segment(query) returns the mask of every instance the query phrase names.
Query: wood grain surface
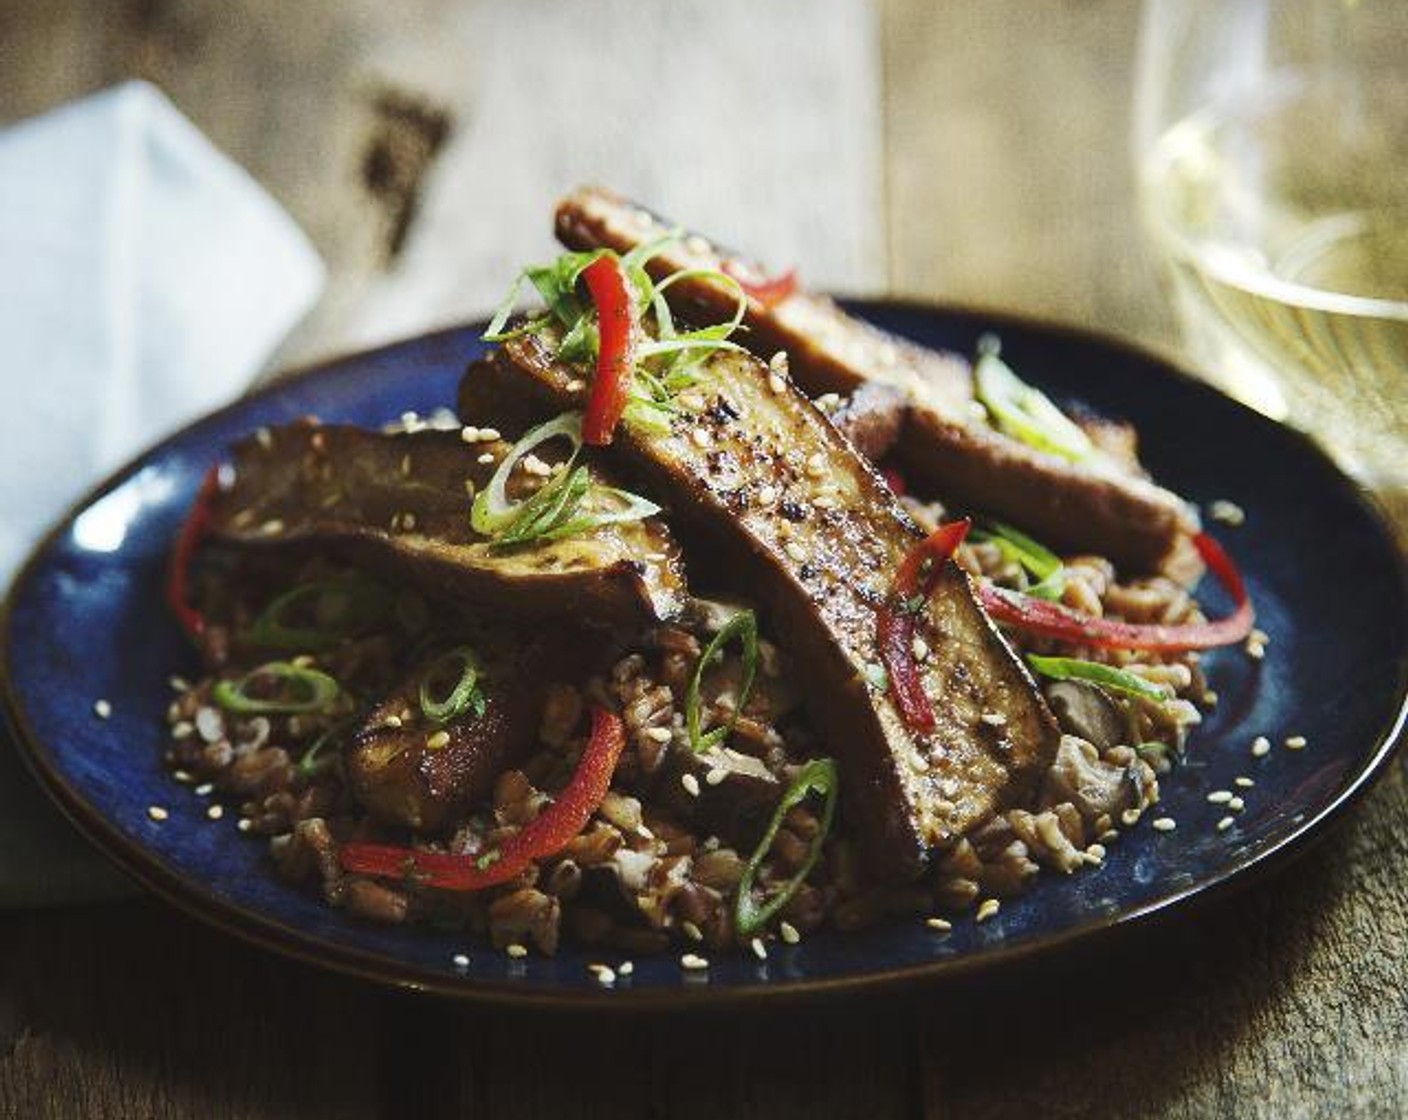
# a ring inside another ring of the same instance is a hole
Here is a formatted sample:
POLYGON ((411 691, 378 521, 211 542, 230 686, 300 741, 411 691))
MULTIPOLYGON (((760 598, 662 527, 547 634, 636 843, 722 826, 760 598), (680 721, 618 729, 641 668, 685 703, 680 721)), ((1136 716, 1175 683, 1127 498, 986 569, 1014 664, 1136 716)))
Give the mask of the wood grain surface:
MULTIPOLYGON (((315 4, 268 0, 0 0, 0 121, 20 118, 125 76, 147 76, 262 181, 308 230, 332 268, 328 299, 284 351, 285 362, 326 354, 482 312, 517 263, 549 253, 549 200, 578 179, 610 181, 782 263, 798 259, 822 286, 983 302, 1069 318, 1171 344, 1171 323, 1134 223, 1125 144, 1137 6, 1112 0, 931 4, 927 0, 668 3, 422 0, 315 4)), ((153 901, 0 914, 0 1116, 15 1117, 391 1118, 752 1117, 1386 1117, 1408 1114, 1408 778, 1400 761, 1348 822, 1274 880, 1067 959, 886 1002, 644 1021, 494 1014, 376 990, 241 946, 153 901)))

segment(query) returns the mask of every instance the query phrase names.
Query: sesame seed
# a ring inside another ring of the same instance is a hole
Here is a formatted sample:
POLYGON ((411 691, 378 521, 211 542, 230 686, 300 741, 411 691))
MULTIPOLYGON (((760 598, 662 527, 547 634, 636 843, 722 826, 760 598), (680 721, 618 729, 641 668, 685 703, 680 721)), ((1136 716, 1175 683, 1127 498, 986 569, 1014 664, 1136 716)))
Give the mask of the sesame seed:
POLYGON ((1109 828, 1099 836, 1099 840, 1104 843, 1108 844, 1119 838, 1119 833, 1117 829, 1109 828))
POLYGON ((939 917, 930 917, 925 920, 926 927, 937 932, 947 932, 951 930, 952 926, 951 922, 939 917))
POLYGON ((685 247, 692 253, 703 255, 709 254, 712 250, 712 246, 708 240, 702 236, 696 233, 692 233, 685 239, 685 247))
POLYGON ((805 547, 796 541, 789 541, 785 546, 785 550, 788 556, 795 562, 800 564, 805 563, 808 558, 809 554, 805 547))
POLYGON ((568 381, 564 387, 567 392, 575 393, 579 392, 585 388, 585 380, 574 378, 568 381))
POLYGON ((467 969, 470 963, 470 957, 463 953, 457 953, 452 958, 452 962, 457 969, 467 969))
POLYGON ((471 444, 479 441, 479 429, 472 425, 466 425, 461 430, 460 437, 464 443, 471 444))
POLYGON ((728 777, 729 771, 722 767, 715 767, 708 770, 705 776, 705 783, 711 786, 716 786, 722 783, 728 777))
POLYGON ((690 920, 686 920, 681 923, 681 928, 687 937, 692 941, 699 942, 703 941, 703 933, 697 924, 690 920))
POLYGON ((1250 659, 1257 661, 1263 660, 1265 656, 1265 649, 1263 644, 1248 640, 1245 646, 1245 652, 1250 659))
POLYGON ((112 708, 110 702, 105 699, 97 699, 93 705, 93 711, 97 718, 105 720, 111 716, 112 712, 112 708))
POLYGON ((1245 521, 1245 511, 1235 503, 1228 500, 1219 499, 1210 504, 1209 513, 1213 520, 1232 526, 1241 526, 1245 521))
POLYGON ((509 957, 516 959, 521 959, 527 956, 528 951, 525 946, 519 943, 511 943, 506 946, 505 951, 509 957))
POLYGON ((409 453, 402 456, 400 463, 400 471, 403 476, 409 476, 412 472, 412 459, 409 453))
POLYGON ((655 839, 655 833, 647 826, 643 823, 636 826, 636 833, 644 839, 649 840, 655 839))
POLYGON ((1217 823, 1215 827, 1218 832, 1222 832, 1228 830, 1234 825, 1235 821, 1233 817, 1229 815, 1221 818, 1217 823))
POLYGON ((765 961, 768 955, 766 947, 761 938, 754 936, 749 943, 750 950, 758 960, 765 961))
POLYGON ((1152 827, 1156 830, 1162 832, 1170 832, 1175 830, 1177 826, 1174 819, 1167 817, 1161 817, 1152 821, 1152 827))
POLYGON ((1233 796, 1227 803, 1227 808, 1234 812, 1240 812, 1245 808, 1245 804, 1242 798, 1233 796))
POLYGON ((401 516, 401 525, 403 530, 408 531, 414 530, 416 523, 416 518, 413 512, 406 511, 401 516))
POLYGON ((801 941, 801 936, 798 930, 789 922, 784 920, 779 925, 779 932, 782 939, 787 945, 796 945, 801 941))
POLYGON ((1307 744, 1307 740, 1305 736, 1301 735, 1293 735, 1285 739, 1284 745, 1287 749, 1298 750, 1305 748, 1307 744))
POLYGON ((253 827, 253 822, 248 818, 241 818, 237 823, 236 828, 243 833, 248 833, 253 827))
POLYGON ((650 727, 643 730, 643 736, 657 743, 668 743, 672 737, 672 732, 669 728, 659 727, 650 727))
POLYGON ((193 792, 195 795, 203 797, 210 795, 214 789, 213 783, 209 782, 204 782, 194 787, 193 792))
POLYGON ((690 796, 698 797, 701 791, 699 782, 693 773, 685 773, 681 778, 681 785, 690 796))
POLYGON ((826 458, 821 452, 817 452, 810 455, 806 461, 805 467, 807 474, 815 479, 823 477, 826 472, 826 458))
POLYGON ((593 973, 599 984, 606 986, 613 985, 616 979, 616 972, 609 966, 603 963, 592 963, 587 966, 589 971, 593 973))
POLYGON ((530 453, 522 458, 519 465, 521 470, 526 474, 540 478, 548 478, 552 472, 552 467, 539 457, 530 453))
POLYGON ((262 524, 259 531, 263 534, 272 536, 283 532, 285 526, 283 521, 279 519, 270 519, 262 524))
POLYGON ((829 413, 833 412, 841 406, 842 399, 838 393, 825 393, 815 399, 814 403, 818 409, 824 412, 829 413))
POLYGON ((994 898, 990 898, 983 901, 978 908, 975 919, 979 923, 984 922, 993 917, 1000 911, 1000 901, 994 898))
POLYGON ((995 712, 985 712, 980 717, 982 722, 990 726, 999 727, 1006 725, 1007 721, 1006 716, 1001 713, 995 712))
POLYGON ((262 426, 256 429, 255 434, 256 440, 263 449, 267 450, 273 447, 273 438, 272 433, 268 427, 262 426))
POLYGON ((684 969, 693 971, 704 970, 709 967, 709 963, 706 958, 692 953, 686 953, 681 956, 680 963, 684 969))
POLYGON ((770 373, 768 380, 770 390, 775 394, 779 394, 784 391, 786 383, 784 378, 775 373, 770 373))
POLYGON ((398 715, 393 713, 385 717, 383 721, 383 726, 388 728, 395 729, 399 728, 403 726, 403 719, 398 715))
POLYGON ((921 662, 927 659, 930 653, 930 649, 926 641, 919 635, 914 635, 912 642, 912 652, 915 660, 921 662))
POLYGON ((1270 644, 1270 636, 1264 631, 1258 628, 1254 628, 1250 633, 1249 640, 1264 646, 1270 644))
POLYGON ((490 452, 484 452, 478 456, 477 461, 479 464, 486 465, 491 464, 495 462, 495 456, 490 452))
POLYGON ((774 374, 784 377, 788 376, 789 372, 789 359, 786 352, 781 350, 774 353, 768 362, 769 370, 774 374))
POLYGON ((1229 791, 1220 789, 1209 793, 1206 798, 1209 803, 1218 804, 1226 804, 1232 800, 1233 794, 1229 791))
POLYGON ((156 822, 161 822, 167 820, 169 816, 168 810, 162 806, 156 805, 148 806, 147 813, 150 819, 156 822))
POLYGON ((1252 788, 1255 784, 1253 779, 1243 776, 1239 776, 1234 779, 1234 784, 1240 788, 1252 788))
POLYGON ((621 963, 617 968, 618 975, 624 977, 630 976, 634 970, 634 966, 632 961, 627 960, 621 963))
POLYGON ((760 487, 757 493, 757 499, 760 504, 765 505, 770 505, 775 502, 778 496, 778 491, 773 485, 765 485, 760 487))
POLYGON ((207 818, 213 821, 220 820, 224 814, 224 809, 221 804, 217 803, 208 806, 206 813, 207 818))
POLYGON ((828 510, 837 508, 838 502, 834 497, 824 494, 816 497, 812 500, 813 506, 820 510, 828 510))
POLYGON ((178 675, 171 675, 168 680, 168 684, 171 689, 179 694, 190 690, 191 686, 189 682, 183 677, 178 675))
POLYGON ((1136 824, 1140 819, 1142 814, 1142 810, 1135 808, 1130 808, 1122 811, 1121 816, 1121 823, 1127 827, 1136 824))
POLYGON ((478 436, 479 442, 490 442, 499 440, 502 434, 496 429, 492 427, 486 427, 479 430, 478 436))
POLYGON ((708 447, 711 442, 711 436, 707 429, 701 427, 697 427, 691 430, 690 437, 693 443, 698 447, 702 449, 708 447))
POLYGON ((182 740, 191 736, 195 730, 194 724, 189 721, 182 720, 174 724, 171 730, 172 739, 182 740))
POLYGON ((1270 752, 1271 746, 1269 739, 1264 736, 1257 736, 1253 741, 1251 745, 1251 752, 1254 757, 1264 757, 1270 752))
POLYGON ((1085 854, 1088 858, 1098 862, 1103 861, 1107 853, 1106 847, 1099 843, 1093 843, 1085 849, 1085 854))
POLYGON ((426 748, 432 750, 439 750, 444 748, 450 742, 450 736, 448 732, 444 730, 440 730, 429 736, 426 741, 426 748))

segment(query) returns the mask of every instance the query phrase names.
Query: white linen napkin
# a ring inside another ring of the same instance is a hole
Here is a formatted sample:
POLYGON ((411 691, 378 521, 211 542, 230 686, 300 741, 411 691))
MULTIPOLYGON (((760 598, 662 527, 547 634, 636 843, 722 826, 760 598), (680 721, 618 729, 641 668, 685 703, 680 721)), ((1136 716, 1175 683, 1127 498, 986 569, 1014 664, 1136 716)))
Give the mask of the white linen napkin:
MULTIPOLYGON (((318 297, 324 282, 324 267, 302 232, 248 174, 213 147, 158 89, 133 81, 0 132, 0 414, 0 586, 5 586, 37 537, 90 484, 155 439, 239 393, 318 297)), ((0 743, 0 905, 30 905, 109 897, 131 890, 51 809, 6 743, 0 743)))

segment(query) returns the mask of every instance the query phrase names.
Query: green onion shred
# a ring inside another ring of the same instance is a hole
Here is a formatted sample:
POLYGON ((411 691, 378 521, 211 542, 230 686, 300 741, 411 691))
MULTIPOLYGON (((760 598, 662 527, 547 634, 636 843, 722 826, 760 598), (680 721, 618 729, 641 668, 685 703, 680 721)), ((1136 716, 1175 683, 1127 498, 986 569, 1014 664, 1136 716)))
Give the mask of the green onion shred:
POLYGON ((1040 674, 1054 680, 1079 680, 1095 684, 1114 691, 1156 701, 1169 699, 1165 689, 1133 673, 1101 663, 1072 658, 1042 656, 1029 654, 1026 659, 1032 668, 1040 674))
POLYGON ((419 689, 419 703, 424 716, 433 722, 443 724, 457 719, 467 711, 473 711, 476 716, 483 716, 487 700, 480 685, 482 674, 476 653, 465 645, 448 651, 435 660, 424 674, 419 689), (437 698, 437 689, 447 678, 454 682, 441 698, 437 698))
POLYGON ((687 729, 691 747, 697 754, 714 748, 726 740, 751 694, 755 678, 758 660, 757 627, 756 617, 751 610, 742 610, 733 616, 715 635, 700 656, 686 692, 685 707, 687 729), (737 637, 743 658, 743 672, 740 690, 729 723, 705 732, 701 730, 701 688, 704 672, 709 665, 721 657, 724 650, 737 637))
POLYGON ((324 672, 282 661, 273 661, 260 666, 236 681, 223 680, 215 685, 212 696, 217 705, 227 711, 240 715, 309 713, 326 710, 340 694, 340 687, 335 679, 324 672), (270 696, 251 695, 250 689, 256 682, 277 684, 278 690, 270 696))
POLYGON ((810 761, 802 767, 777 805, 764 836, 748 861, 739 883, 735 905, 735 929, 740 938, 750 937, 766 926, 791 899, 811 872, 819 858, 833 822, 839 791, 839 776, 835 761, 826 758, 810 761), (794 875, 762 904, 753 898, 753 889, 760 869, 788 812, 814 794, 824 799, 820 827, 810 846, 806 859, 794 875))

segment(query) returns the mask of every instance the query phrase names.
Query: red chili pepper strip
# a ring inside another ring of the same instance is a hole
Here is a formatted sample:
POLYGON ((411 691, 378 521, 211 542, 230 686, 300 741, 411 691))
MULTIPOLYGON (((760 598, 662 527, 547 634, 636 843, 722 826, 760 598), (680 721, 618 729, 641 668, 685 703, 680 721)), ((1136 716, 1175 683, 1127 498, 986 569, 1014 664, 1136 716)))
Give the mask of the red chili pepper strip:
POLYGON ((896 575, 892 597, 877 613, 877 649, 888 676, 890 692, 907 726, 916 731, 933 730, 935 718, 929 698, 924 691, 913 653, 913 640, 918 598, 927 599, 937 580, 940 566, 952 556, 967 535, 972 522, 965 519, 941 526, 917 545, 905 556, 896 575))
POLYGON ((185 631, 193 639, 203 633, 206 623, 203 614, 189 604, 189 580, 191 564, 195 553, 207 535, 212 517, 214 501, 219 491, 219 466, 212 466, 206 473, 177 538, 169 564, 166 591, 167 603, 185 631))
POLYGON ((513 880, 534 860, 554 855, 581 832, 609 789, 625 741, 624 724, 618 716, 602 708, 593 707, 591 733, 575 773, 555 801, 532 822, 504 842, 498 849, 476 855, 453 855, 421 852, 407 847, 354 842, 343 847, 340 861, 347 872, 389 878, 416 877, 426 886, 453 891, 475 891, 513 880))
POLYGON ((629 281, 618 257, 609 253, 598 258, 581 273, 596 307, 598 318, 598 353, 596 373, 583 421, 583 441, 589 445, 606 446, 612 442, 614 432, 627 404, 634 363, 635 341, 637 333, 636 310, 629 281))
POLYGON ((797 270, 793 268, 775 277, 764 277, 752 267, 727 258, 722 264, 722 271, 739 284, 745 294, 766 308, 771 308, 795 292, 798 286, 797 270))
POLYGON ((880 470, 880 474, 895 496, 902 497, 909 491, 905 477, 898 469, 891 467, 885 467, 880 470))
POLYGON ((1245 638, 1252 629, 1255 614, 1242 577, 1232 560, 1213 538, 1201 533, 1194 536, 1194 544, 1209 569, 1235 601, 1235 611, 1228 617, 1210 622, 1174 626, 1135 624, 1083 615, 1059 605, 999 588, 984 581, 978 581, 979 598, 994 620, 1022 630, 1097 648, 1176 652, 1211 648, 1233 644, 1245 638))

